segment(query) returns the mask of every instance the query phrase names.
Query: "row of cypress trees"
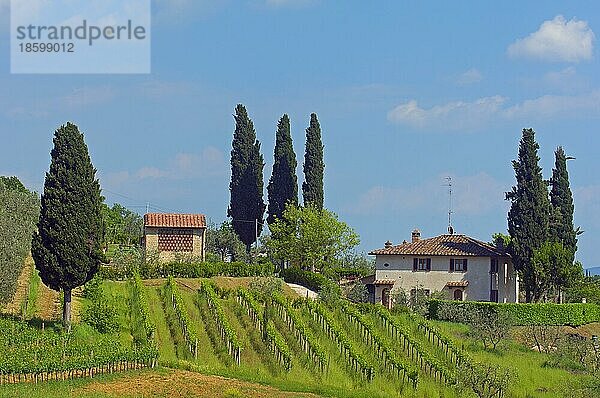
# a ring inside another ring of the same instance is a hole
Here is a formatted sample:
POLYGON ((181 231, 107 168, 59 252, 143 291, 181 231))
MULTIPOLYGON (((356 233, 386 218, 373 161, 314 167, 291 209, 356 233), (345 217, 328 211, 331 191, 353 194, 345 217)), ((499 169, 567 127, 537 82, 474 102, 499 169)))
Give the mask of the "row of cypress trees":
MULTIPOLYGON (((558 147, 555 153, 555 165, 549 182, 543 179, 538 153, 539 145, 535 140, 535 133, 533 129, 523 129, 517 159, 513 163, 517 184, 506 195, 506 199, 512 201, 508 216, 508 230, 511 237, 510 249, 515 266, 520 273, 528 302, 540 300, 542 292, 539 288, 541 276, 534 263, 534 252, 548 242, 560 243, 568 253, 567 266, 572 266, 577 248, 577 235, 579 231, 575 229, 573 220, 574 208, 573 200, 566 163, 568 159, 562 147, 558 147)), ((553 271, 561 274, 562 269, 553 271)))
MULTIPOLYGON (((237 104, 235 111, 235 129, 232 143, 231 160, 230 204, 226 215, 232 218, 232 224, 235 231, 249 251, 250 247, 261 233, 266 206, 263 199, 263 176, 264 160, 260 150, 260 143, 257 139, 255 129, 246 109, 242 104, 237 104)), ((296 173, 297 161, 293 146, 289 117, 284 113, 277 125, 273 170, 267 187, 268 197, 268 213, 267 222, 272 223, 282 215, 287 203, 298 205, 298 183, 296 173)), ((319 209, 323 209, 323 178, 324 172, 323 149, 320 125, 316 114, 312 112, 309 126, 306 130, 306 145, 303 169, 305 178, 302 187, 304 205, 309 204, 319 209)))

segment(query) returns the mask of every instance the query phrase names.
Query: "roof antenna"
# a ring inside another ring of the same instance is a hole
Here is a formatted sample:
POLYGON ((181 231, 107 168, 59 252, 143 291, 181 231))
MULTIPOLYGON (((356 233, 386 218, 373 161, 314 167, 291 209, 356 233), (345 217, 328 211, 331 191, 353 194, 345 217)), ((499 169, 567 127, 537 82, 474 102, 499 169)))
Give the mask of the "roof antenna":
POLYGON ((446 186, 448 186, 449 199, 448 216, 448 232, 450 235, 454 234, 454 230, 452 226, 452 221, 451 217, 453 213, 452 208, 452 177, 449 176, 445 177, 445 178, 447 182, 446 186))

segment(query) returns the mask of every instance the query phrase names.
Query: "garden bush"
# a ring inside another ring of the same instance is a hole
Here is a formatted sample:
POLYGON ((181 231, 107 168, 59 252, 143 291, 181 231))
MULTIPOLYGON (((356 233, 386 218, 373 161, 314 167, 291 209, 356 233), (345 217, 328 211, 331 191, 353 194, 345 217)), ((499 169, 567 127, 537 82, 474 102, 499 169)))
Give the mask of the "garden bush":
POLYGON ((431 300, 429 304, 429 317, 433 319, 469 323, 471 319, 471 314, 481 311, 496 313, 502 312, 508 316, 510 323, 517 326, 532 325, 557 325, 578 326, 594 322, 600 322, 600 305, 595 304, 573 303, 562 304, 550 303, 506 303, 472 302, 437 300, 431 300))
POLYGON ((100 274, 103 279, 118 280, 124 280, 130 278, 137 272, 142 279, 162 278, 170 276, 184 278, 207 278, 217 276, 244 277, 263 276, 268 276, 274 274, 274 265, 268 261, 260 261, 256 263, 232 262, 198 262, 174 261, 165 263, 161 263, 152 255, 137 255, 133 252, 126 255, 114 257, 119 259, 119 261, 100 267, 100 274))
POLYGON ((309 271, 303 270, 297 267, 290 267, 285 269, 280 272, 280 277, 284 279, 286 282, 301 285, 311 290, 316 292, 320 291, 325 284, 329 281, 326 277, 320 274, 309 271))

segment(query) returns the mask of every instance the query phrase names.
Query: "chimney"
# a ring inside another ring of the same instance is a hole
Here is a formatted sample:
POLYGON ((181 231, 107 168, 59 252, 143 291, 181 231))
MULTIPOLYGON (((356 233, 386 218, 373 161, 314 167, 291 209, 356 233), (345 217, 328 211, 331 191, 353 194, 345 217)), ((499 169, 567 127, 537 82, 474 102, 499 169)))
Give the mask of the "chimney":
POLYGON ((421 232, 417 229, 416 229, 412 231, 412 243, 414 243, 420 241, 421 232))
POLYGON ((386 250, 387 249, 390 248, 394 245, 393 244, 389 239, 388 241, 386 241, 384 246, 386 250))
POLYGON ((504 239, 500 236, 498 236, 495 240, 495 245, 498 250, 503 251, 504 251, 505 247, 504 243, 504 239))

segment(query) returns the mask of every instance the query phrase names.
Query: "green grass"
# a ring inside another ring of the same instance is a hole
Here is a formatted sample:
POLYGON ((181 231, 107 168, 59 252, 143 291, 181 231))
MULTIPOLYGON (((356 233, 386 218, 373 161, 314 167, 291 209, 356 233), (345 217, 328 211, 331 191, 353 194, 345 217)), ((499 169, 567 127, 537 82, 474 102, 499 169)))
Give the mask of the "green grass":
POLYGON ((32 269, 31 276, 29 280, 28 293, 25 301, 23 304, 22 313, 24 313, 26 319, 31 319, 36 312, 38 307, 37 303, 38 299, 41 280, 38 271, 35 266, 32 269))
POLYGON ((544 366, 549 358, 548 354, 537 352, 513 340, 506 339, 497 350, 484 350, 483 344, 471 337, 467 325, 455 323, 437 321, 433 323, 443 331, 446 335, 454 337, 454 341, 468 351, 474 360, 483 363, 496 365, 502 369, 509 369, 515 377, 511 381, 508 393, 510 397, 521 398, 546 398, 564 396, 570 396, 572 388, 586 381, 589 377, 563 369, 544 366))
MULTIPOLYGON (((294 336, 276 315, 272 319, 292 351, 292 369, 288 373, 277 364, 254 324, 232 295, 219 300, 243 347, 241 366, 235 365, 221 343, 214 320, 207 309, 207 303, 195 290, 196 280, 184 280, 188 288, 180 288, 185 306, 198 338, 198 358, 194 359, 184 343, 178 322, 168 299, 163 298, 161 286, 145 286, 151 320, 156 326, 155 338, 159 351, 159 363, 169 367, 228 377, 274 387, 284 391, 309 392, 326 397, 377 398, 382 397, 451 398, 475 396, 442 385, 420 372, 418 386, 416 390, 381 372, 380 361, 340 310, 332 310, 332 314, 356 347, 374 365, 377 372, 373 381, 368 383, 347 369, 335 343, 324 333, 305 308, 296 309, 306 325, 312 330, 318 342, 330 356, 327 372, 321 374, 301 350, 294 336)), ((542 398, 568 396, 570 387, 587 380, 584 375, 566 370, 545 366, 549 356, 534 351, 513 340, 507 341, 496 351, 484 350, 482 344, 472 338, 468 326, 446 322, 434 322, 445 334, 453 338, 456 344, 466 350, 476 361, 510 369, 515 376, 505 397, 542 398)), ((30 398, 45 396, 69 396, 71 391, 86 385, 87 380, 75 380, 61 383, 51 382, 43 386, 25 385, 0 387, 0 396, 26 396, 30 398)), ((128 291, 124 282, 104 282, 104 293, 118 309, 121 328, 119 335, 124 344, 131 344, 128 291)), ((445 360, 439 348, 431 345, 407 315, 395 316, 410 328, 414 336, 429 352, 452 368, 445 360)), ((97 333, 84 324, 73 329, 78 338, 93 339, 97 333)), ((120 376, 112 375, 95 379, 106 383, 120 376)), ((85 392, 76 396, 103 397, 107 395, 85 392)), ((398 348, 397 355, 406 357, 402 350, 398 348)), ((388 335, 388 344, 397 345, 388 335)), ((378 323, 374 322, 379 331, 384 332, 378 323)), ((234 280, 227 280, 226 284, 236 284, 234 280)), ((366 315, 374 321, 374 317, 366 315)))

